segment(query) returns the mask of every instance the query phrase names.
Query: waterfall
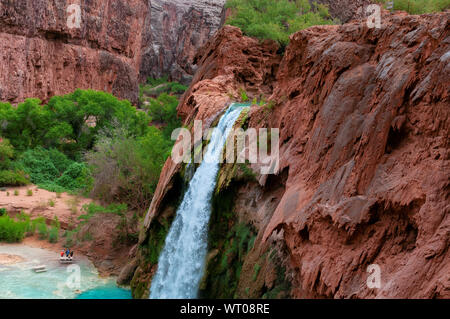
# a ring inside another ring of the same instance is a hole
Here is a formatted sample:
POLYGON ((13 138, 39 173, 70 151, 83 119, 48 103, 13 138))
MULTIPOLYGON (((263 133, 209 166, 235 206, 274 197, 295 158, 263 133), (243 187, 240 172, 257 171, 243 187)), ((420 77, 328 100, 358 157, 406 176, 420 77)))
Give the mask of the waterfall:
POLYGON ((176 215, 165 241, 164 247, 159 258, 157 271, 153 279, 150 290, 150 299, 169 299, 196 298, 200 282, 203 275, 207 250, 207 235, 211 209, 211 197, 216 185, 216 178, 219 168, 220 157, 227 137, 235 122, 242 111, 241 105, 232 104, 221 118, 217 127, 213 131, 208 148, 200 165, 191 180, 182 202, 177 210, 176 215))

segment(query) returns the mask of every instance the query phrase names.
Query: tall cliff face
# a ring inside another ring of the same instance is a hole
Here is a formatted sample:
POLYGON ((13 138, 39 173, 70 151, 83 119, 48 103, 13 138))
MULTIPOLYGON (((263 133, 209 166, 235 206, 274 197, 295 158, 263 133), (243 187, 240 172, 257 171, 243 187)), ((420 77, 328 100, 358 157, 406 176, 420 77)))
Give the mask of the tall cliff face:
MULTIPOLYGON (((295 34, 283 57, 277 56, 276 44, 268 42, 262 44, 243 36, 237 28, 225 27, 200 50, 196 58, 200 67, 179 108, 187 126, 195 119, 206 120, 205 129, 220 115, 230 102, 239 98, 239 89, 245 89, 251 98, 263 95, 271 100, 273 107, 254 106, 238 124, 244 127, 280 128, 280 168, 278 174, 260 177, 256 163, 246 168, 222 165, 213 202, 207 270, 201 286, 201 294, 208 297, 299 297, 355 298, 400 297, 415 298, 450 297, 450 281, 448 269, 450 230, 449 110, 450 54, 449 13, 415 16, 401 14, 383 15, 382 29, 369 29, 365 23, 354 22, 340 26, 313 27, 295 34), (381 288, 372 289, 367 286, 368 265, 377 264, 381 272, 381 288)), ((161 239, 176 208, 186 174, 184 166, 175 164, 169 159, 164 168, 142 232, 136 255, 128 270, 133 274, 132 286, 134 297, 146 297, 156 265, 158 250, 153 249, 161 239)))
POLYGON ((200 47, 216 32, 221 25, 224 5, 227 0, 148 0, 149 14, 146 18, 143 32, 142 53, 142 59, 140 67, 140 75, 142 82, 148 77, 158 78, 164 75, 169 75, 171 79, 189 84, 195 72, 193 61, 196 51, 200 47))
POLYGON ((118 96, 136 102, 138 97, 138 75, 143 24, 147 13, 147 4, 142 0, 123 1, 125 0, 81 1, 81 23, 79 28, 69 28, 67 22, 70 13, 66 10, 73 1, 35 1, 21 0, 13 1, 1 0, 0 5, 0 50, 2 54, 0 64, 0 100, 18 103, 29 97, 36 97, 45 100, 56 94, 68 93, 76 88, 90 88, 108 91, 118 96))
POLYGON ((69 93, 76 88, 104 90, 137 103, 139 80, 144 81, 148 76, 157 77, 168 75, 174 80, 189 84, 196 67, 192 64, 195 53, 221 25, 223 8, 225 0, 168 1, 164 0, 132 0, 72 1, 20 0, 14 1, 0 0, 0 49, 2 53, 0 60, 0 100, 18 103, 29 97, 37 97, 46 102, 52 95, 69 93), (79 4, 81 9, 81 27, 69 28, 67 21, 75 16, 66 10, 73 2, 79 4))

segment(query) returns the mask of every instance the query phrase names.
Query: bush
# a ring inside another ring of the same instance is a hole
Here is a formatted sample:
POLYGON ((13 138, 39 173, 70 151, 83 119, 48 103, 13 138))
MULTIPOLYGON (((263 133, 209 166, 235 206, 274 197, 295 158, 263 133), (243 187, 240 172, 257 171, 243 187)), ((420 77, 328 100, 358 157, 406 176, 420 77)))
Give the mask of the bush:
POLYGON ((14 149, 12 145, 10 144, 9 140, 5 139, 3 141, 0 137, 0 170, 4 170, 9 168, 10 166, 10 160, 13 158, 14 154, 14 149))
POLYGON ((106 202, 118 202, 127 203, 132 209, 137 208, 143 209, 149 205, 154 191, 158 182, 160 173, 165 161, 170 153, 173 142, 165 139, 160 131, 154 127, 150 127, 148 132, 144 137, 134 138, 123 128, 118 128, 99 137, 93 151, 86 153, 86 159, 90 166, 93 178, 93 182, 91 195, 106 202))
POLYGON ((168 81, 168 77, 169 76, 165 75, 160 78, 156 78, 148 77, 147 79, 147 83, 153 87, 157 86, 161 84, 167 83, 168 81))
POLYGON ((91 181, 89 169, 84 163, 80 163, 70 160, 67 156, 55 149, 48 150, 38 146, 37 148, 24 152, 19 158, 15 165, 30 175, 32 183, 50 191, 61 192, 69 190, 72 191, 89 188, 91 181))
POLYGON ((79 216, 78 219, 81 220, 80 224, 84 224, 89 221, 89 219, 95 215, 100 213, 107 214, 115 214, 123 217, 127 211, 127 205, 125 204, 111 204, 105 207, 92 203, 88 204, 83 205, 82 210, 86 213, 79 216))
POLYGON ((246 91, 245 90, 241 88, 240 90, 241 102, 246 102, 250 99, 249 98, 246 91))
POLYGON ((295 1, 283 0, 228 0, 226 4, 227 8, 231 9, 231 14, 226 22, 231 25, 239 27, 246 35, 260 39, 271 39, 276 41, 282 46, 286 46, 289 41, 289 35, 298 31, 314 25, 334 24, 338 22, 332 20, 325 6, 316 4, 312 7, 308 0, 299 0, 295 1))
POLYGON ((36 226, 38 233, 38 238, 42 240, 47 239, 49 234, 49 232, 46 224, 45 221, 41 221, 36 224, 36 226))
POLYGON ((59 229, 55 227, 51 227, 48 233, 48 240, 50 243, 54 243, 58 242, 58 237, 59 229))
POLYGON ((11 160, 14 156, 14 149, 9 140, 0 138, 0 187, 7 186, 21 186, 29 184, 29 182, 25 175, 24 171, 17 170, 13 168, 11 160))
MULTIPOLYGON (((0 171, 0 186, 22 186, 27 185, 31 182, 27 179, 24 172, 23 171, 15 170, 14 171, 10 170, 2 170, 4 171, 0 171)), ((14 195, 18 196, 18 192, 16 195, 16 192, 14 195)))
POLYGON ((27 236, 30 235, 30 236, 34 234, 35 230, 35 228, 32 223, 31 220, 30 215, 27 214, 22 211, 21 211, 17 218, 19 221, 24 222, 26 226, 25 228, 25 232, 27 236))
POLYGON ((64 246, 70 248, 75 244, 76 238, 76 232, 72 231, 66 231, 66 233, 64 235, 66 239, 65 242, 64 246))
POLYGON ((177 112, 178 100, 176 97, 163 93, 156 99, 151 99, 148 107, 149 113, 153 120, 161 122, 165 124, 163 131, 163 135, 168 139, 170 139, 172 131, 177 128, 181 126, 181 122, 178 117, 177 112))
POLYGON ((0 241, 4 241, 12 243, 14 242, 18 242, 22 241, 25 235, 26 227, 27 226, 26 222, 16 221, 7 215, 0 216, 0 241))

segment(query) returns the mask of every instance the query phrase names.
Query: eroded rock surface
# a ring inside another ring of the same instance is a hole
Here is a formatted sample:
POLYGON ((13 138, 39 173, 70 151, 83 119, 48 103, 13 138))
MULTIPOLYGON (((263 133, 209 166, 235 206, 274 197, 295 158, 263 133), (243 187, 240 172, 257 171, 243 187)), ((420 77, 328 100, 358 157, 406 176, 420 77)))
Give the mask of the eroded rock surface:
POLYGON ((2 54, 0 62, 0 100, 18 103, 29 97, 37 97, 44 101, 48 100, 51 96, 70 92, 77 88, 89 88, 108 91, 121 98, 126 98, 136 103, 138 97, 138 77, 139 71, 142 27, 148 10, 145 2, 141 0, 123 1, 112 1, 108 0, 83 2, 81 6, 81 20, 80 27, 70 28, 74 25, 66 22, 74 17, 74 11, 66 11, 73 1, 29 1, 25 0, 11 1, 1 0, 0 5, 0 50, 2 54))
POLYGON ((310 3, 318 3, 326 5, 328 7, 330 15, 334 18, 338 18, 341 22, 345 23, 353 19, 358 19, 362 18, 366 16, 366 10, 367 6, 373 3, 376 3, 376 1, 368 0, 311 0, 310 3))
POLYGON ((225 0, 148 0, 149 13, 145 20, 142 47, 142 60, 140 66, 140 76, 142 81, 149 77, 158 78, 164 75, 169 75, 171 79, 189 84, 196 69, 193 60, 197 49, 203 45, 221 26, 225 0))
MULTIPOLYGON (((282 60, 274 43, 259 43, 242 35, 236 28, 224 27, 198 54, 199 70, 178 111, 188 126, 197 118, 211 124, 232 100, 239 99, 239 89, 245 89, 251 98, 263 95, 273 102, 273 108, 253 106, 249 114, 249 127, 280 127, 280 168, 278 176, 256 176, 259 183, 249 182, 230 183, 227 190, 217 190, 216 196, 232 190, 233 211, 239 220, 251 223, 258 233, 253 247, 240 265, 242 269, 235 297, 260 297, 284 289, 291 297, 334 298, 446 298, 450 297, 449 239, 450 235, 449 160, 449 111, 450 55, 449 13, 415 16, 399 13, 392 16, 385 11, 381 29, 369 29, 365 23, 354 22, 340 26, 325 26, 313 27, 294 34, 282 60), (367 285, 367 266, 377 264, 381 271, 381 289, 370 289, 367 285), (278 251, 283 259, 281 266, 262 261, 274 257, 278 251), (280 273, 291 285, 273 286, 280 273)), ((183 174, 183 165, 176 165, 169 159, 165 166, 146 220, 147 231, 142 231, 137 256, 138 266, 131 284, 136 298, 146 295, 156 265, 148 262, 144 246, 156 222, 173 215, 180 192, 179 176, 183 174)), ((211 251, 209 255, 212 259, 226 252, 211 251)), ((253 172, 258 172, 257 165, 252 165, 253 172)), ((225 174, 225 165, 219 174, 225 174)))
POLYGON ((0 0, 0 50, 2 54, 0 61, 0 100, 17 104, 30 97, 37 97, 45 102, 54 95, 70 93, 77 88, 102 90, 110 92, 120 98, 126 98, 136 104, 138 100, 138 80, 144 81, 149 77, 160 77, 167 74, 173 80, 189 83, 195 71, 193 60, 196 50, 201 46, 215 33, 222 23, 222 13, 225 0, 198 0, 194 1, 182 0, 133 0, 129 1, 121 0, 84 1, 80 2, 80 27, 75 26, 75 11, 68 10, 73 1, 18 0, 14 1, 0 0))

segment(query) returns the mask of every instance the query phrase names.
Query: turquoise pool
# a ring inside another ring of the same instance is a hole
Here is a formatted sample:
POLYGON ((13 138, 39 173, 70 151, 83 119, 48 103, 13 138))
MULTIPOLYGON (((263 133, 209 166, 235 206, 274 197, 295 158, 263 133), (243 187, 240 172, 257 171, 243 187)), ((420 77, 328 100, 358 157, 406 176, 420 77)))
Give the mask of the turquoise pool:
POLYGON ((130 290, 118 287, 114 284, 110 284, 105 286, 99 287, 83 292, 76 297, 76 299, 132 299, 131 292, 130 290))
POLYGON ((0 244, 0 254, 7 255, 19 256, 23 259, 19 262, 8 264, 0 264, 0 298, 13 299, 125 299, 131 299, 131 291, 118 287, 115 283, 115 278, 101 278, 92 263, 87 258, 76 258, 76 265, 63 265, 59 263, 58 255, 53 252, 43 249, 35 248, 19 244, 0 244), (48 271, 41 273, 35 273, 31 268, 38 265, 45 265, 48 271))

